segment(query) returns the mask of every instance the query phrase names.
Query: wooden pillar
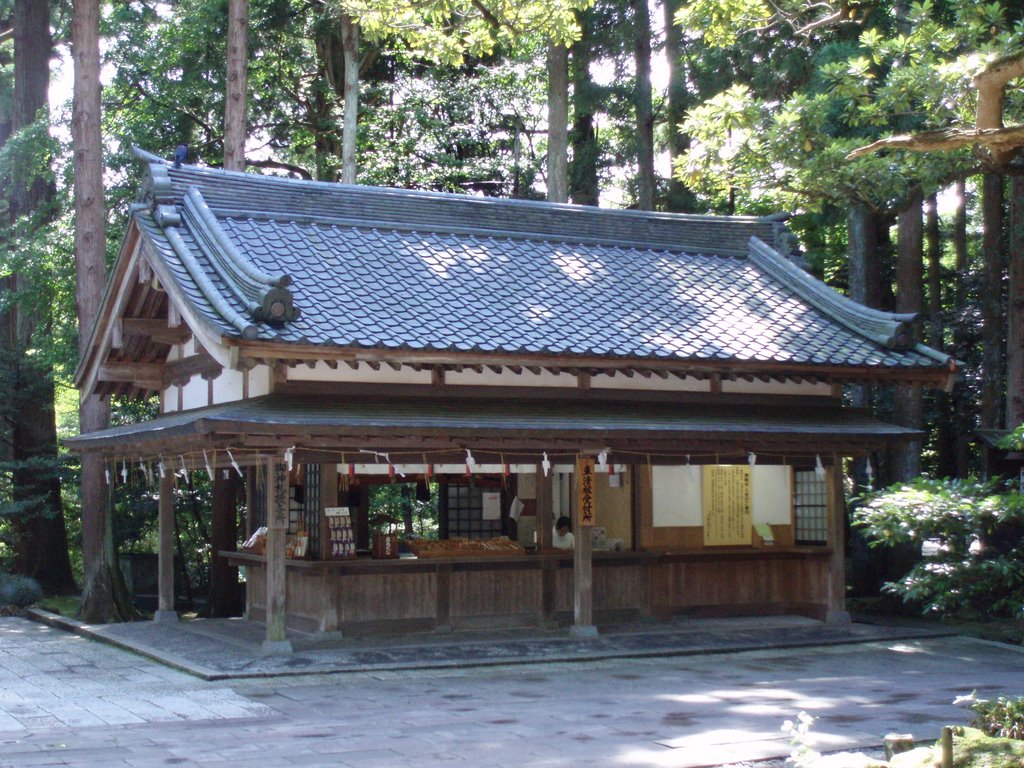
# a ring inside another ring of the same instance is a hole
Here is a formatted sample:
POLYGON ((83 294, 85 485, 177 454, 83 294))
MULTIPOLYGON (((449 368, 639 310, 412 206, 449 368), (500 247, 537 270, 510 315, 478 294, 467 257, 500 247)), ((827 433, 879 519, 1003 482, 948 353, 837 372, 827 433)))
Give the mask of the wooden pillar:
POLYGON ((555 627, 556 623, 554 618, 557 583, 558 564, 557 560, 545 558, 541 563, 541 568, 540 622, 543 627, 555 627))
POLYGON ((267 461, 267 481, 266 485, 267 513, 266 572, 267 576, 266 593, 266 635, 262 648, 264 654, 291 653, 292 647, 286 636, 285 626, 286 612, 285 598, 286 590, 286 564, 285 551, 288 521, 288 471, 282 460, 276 457, 267 461))
POLYGON ((828 543, 831 548, 831 553, 828 569, 828 605, 825 622, 835 624, 851 624, 851 618, 845 607, 845 521, 846 515, 843 476, 842 455, 833 454, 831 466, 827 468, 828 507, 828 543))
POLYGON ((158 523, 158 608, 154 615, 154 621, 163 622, 178 622, 178 616, 174 608, 174 510, 173 503, 174 473, 168 468, 162 471, 159 484, 158 523))
POLYGON ((591 526, 579 526, 574 537, 573 563, 574 583, 574 623, 570 630, 573 637, 596 637, 598 632, 593 620, 592 538, 591 526))
POLYGON ((576 492, 574 518, 577 522, 574 533, 573 561, 574 603, 574 623, 570 630, 573 637, 596 637, 598 633, 593 621, 593 578, 592 555, 592 530, 595 517, 593 488, 594 476, 594 459, 579 459, 576 463, 576 492))
POLYGON ((209 611, 211 617, 238 616, 241 612, 241 593, 238 577, 238 568, 229 564, 219 551, 235 551, 237 547, 237 505, 241 479, 233 469, 215 469, 212 492, 211 527, 211 549, 209 611))
POLYGON ((435 569, 436 589, 435 620, 435 631, 442 632, 452 632, 451 617, 451 585, 452 565, 448 563, 438 563, 435 569))
MULTIPOLYGON (((338 506, 338 474, 336 462, 320 465, 320 502, 319 529, 320 553, 314 553, 322 559, 329 559, 330 553, 329 528, 324 508, 338 506)), ((339 633, 339 614, 337 601, 338 597, 334 588, 336 580, 333 572, 324 569, 320 581, 321 612, 318 631, 325 632, 339 633)))
POLYGON ((553 473, 545 474, 542 466, 538 463, 536 474, 536 505, 538 544, 539 549, 549 549, 552 545, 552 530, 554 522, 553 513, 553 473))

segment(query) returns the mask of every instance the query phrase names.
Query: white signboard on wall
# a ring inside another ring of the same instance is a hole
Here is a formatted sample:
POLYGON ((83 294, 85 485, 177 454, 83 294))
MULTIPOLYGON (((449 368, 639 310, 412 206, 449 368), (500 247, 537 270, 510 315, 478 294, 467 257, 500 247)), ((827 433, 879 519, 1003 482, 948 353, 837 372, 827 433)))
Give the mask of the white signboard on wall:
POLYGON ((752 523, 764 523, 782 525, 792 525, 792 470, 789 466, 769 465, 755 465, 752 469, 752 523))
POLYGON ((702 526, 701 467, 689 466, 655 466, 651 468, 652 484, 653 527, 702 526))

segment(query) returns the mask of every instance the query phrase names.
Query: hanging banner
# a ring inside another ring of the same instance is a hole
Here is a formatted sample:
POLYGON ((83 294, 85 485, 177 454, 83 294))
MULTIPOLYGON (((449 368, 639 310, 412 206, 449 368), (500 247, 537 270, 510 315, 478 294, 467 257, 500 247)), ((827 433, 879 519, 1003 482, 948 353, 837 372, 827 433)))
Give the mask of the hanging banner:
POLYGON ((576 524, 577 528, 584 526, 593 526, 595 522, 595 497, 594 493, 595 463, 594 458, 578 458, 576 465, 577 487, 576 524))
POLYGON ((752 545, 752 523, 751 468, 744 465, 708 465, 703 467, 703 526, 705 546, 752 545))

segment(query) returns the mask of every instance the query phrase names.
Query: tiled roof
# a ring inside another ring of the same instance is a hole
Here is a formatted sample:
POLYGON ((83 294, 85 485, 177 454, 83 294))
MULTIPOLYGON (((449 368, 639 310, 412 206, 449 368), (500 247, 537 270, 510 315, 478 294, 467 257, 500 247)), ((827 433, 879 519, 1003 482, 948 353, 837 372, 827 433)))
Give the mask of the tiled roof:
POLYGON ((330 435, 342 446, 345 432, 364 440, 366 432, 403 437, 434 434, 469 436, 499 435, 580 437, 614 445, 619 438, 649 437, 707 439, 723 444, 730 439, 756 439, 759 446, 775 441, 805 444, 841 441, 874 444, 919 438, 919 431, 877 421, 865 413, 833 406, 774 408, 711 405, 707 403, 623 402, 548 399, 526 400, 493 400, 468 398, 376 397, 321 398, 306 396, 274 395, 160 416, 156 419, 69 438, 66 442, 76 450, 115 448, 189 436, 236 437, 241 427, 249 437, 261 434, 275 441, 281 432, 330 435))
MULTIPOLYGON (((299 181, 184 166, 179 169, 151 164, 151 206, 138 208, 134 215, 157 257, 162 259, 200 315, 223 336, 355 348, 554 355, 690 362, 721 361, 896 368, 946 368, 945 358, 912 344, 897 348, 859 324, 867 311, 836 295, 819 300, 820 284, 809 288, 784 270, 793 268, 769 247, 780 224, 770 219, 652 214, 299 181), (264 275, 288 275, 295 312, 283 323, 255 322, 210 243, 216 239, 264 275), (213 216, 204 221, 195 208, 206 205, 213 216), (750 238, 769 242, 750 253, 750 238), (196 268, 205 273, 208 285, 196 278, 196 268), (844 302, 837 311, 829 302, 844 302)), ((907 317, 874 313, 882 327, 901 328, 907 317)))

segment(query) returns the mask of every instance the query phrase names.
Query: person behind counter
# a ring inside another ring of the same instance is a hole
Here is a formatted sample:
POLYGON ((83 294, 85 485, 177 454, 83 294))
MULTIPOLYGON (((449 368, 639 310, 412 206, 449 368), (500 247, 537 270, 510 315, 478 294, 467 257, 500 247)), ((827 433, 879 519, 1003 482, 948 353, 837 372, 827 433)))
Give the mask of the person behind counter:
POLYGON ((554 527, 552 539, 552 547, 560 549, 572 549, 574 546, 574 538, 573 534, 570 530, 570 519, 566 516, 562 516, 557 519, 554 527))

